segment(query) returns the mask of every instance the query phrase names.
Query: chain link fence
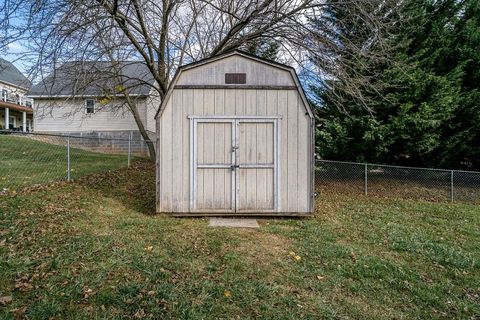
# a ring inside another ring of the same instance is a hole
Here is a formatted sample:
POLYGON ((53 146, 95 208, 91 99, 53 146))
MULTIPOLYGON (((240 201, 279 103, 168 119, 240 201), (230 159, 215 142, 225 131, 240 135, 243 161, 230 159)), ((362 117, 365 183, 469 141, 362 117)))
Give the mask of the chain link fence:
POLYGON ((144 140, 123 139, 115 139, 95 137, 86 137, 46 134, 10 132, 1 132, 0 137, 0 193, 4 193, 10 190, 16 190, 39 184, 46 184, 63 180, 72 181, 89 174, 98 173, 129 166, 135 159, 148 157, 148 147, 144 140))
POLYGON ((346 162, 323 160, 317 160, 315 170, 316 192, 320 194, 326 192, 331 192, 355 195, 360 194, 409 199, 420 199, 432 201, 452 201, 476 203, 480 203, 480 172, 421 168, 346 162))
MULTIPOLYGON (((121 139, 12 132, 0 132, 0 193, 16 190, 38 184, 46 184, 63 180, 72 181, 89 174, 98 173, 129 166, 135 159, 148 157, 148 148, 145 141, 136 139, 121 139)), ((327 192, 341 193, 355 195, 361 194, 410 199, 421 199, 433 201, 452 201, 480 203, 480 172, 421 168, 321 160, 317 160, 315 167, 316 192, 320 194, 327 192)))

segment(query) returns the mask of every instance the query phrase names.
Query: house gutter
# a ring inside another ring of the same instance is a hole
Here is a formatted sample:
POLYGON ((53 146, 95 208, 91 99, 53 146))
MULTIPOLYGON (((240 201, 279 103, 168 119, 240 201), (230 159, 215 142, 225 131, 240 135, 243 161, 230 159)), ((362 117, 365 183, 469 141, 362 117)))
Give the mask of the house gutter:
POLYGON ((8 108, 12 110, 25 112, 29 113, 33 113, 33 109, 31 108, 15 104, 3 101, 0 101, 0 107, 3 108, 8 108))
MULTIPOLYGON (((69 98, 73 99, 92 98, 98 98, 105 97, 105 95, 100 95, 96 94, 98 95, 81 95, 77 96, 67 95, 27 95, 25 96, 31 99, 58 99, 69 98)), ((129 94, 129 96, 136 97, 148 97, 148 95, 142 94, 129 94)), ((123 96, 124 95, 120 95, 116 96, 112 96, 115 97, 122 98, 123 96)))
POLYGON ((12 86, 19 89, 24 89, 22 90, 28 91, 29 89, 29 88, 17 85, 18 84, 14 84, 4 80, 0 80, 0 83, 10 86, 12 86))

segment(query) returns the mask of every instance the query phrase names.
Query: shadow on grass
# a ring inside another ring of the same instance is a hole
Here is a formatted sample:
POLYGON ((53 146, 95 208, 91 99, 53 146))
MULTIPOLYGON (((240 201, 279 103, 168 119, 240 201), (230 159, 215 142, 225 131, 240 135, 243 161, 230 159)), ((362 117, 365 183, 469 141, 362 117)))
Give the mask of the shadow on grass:
POLYGON ((137 211, 141 213, 150 215, 155 213, 155 164, 147 159, 138 159, 133 162, 130 168, 119 169, 105 173, 97 174, 93 174, 80 178, 77 183, 90 189, 100 192, 103 196, 113 198, 121 202, 126 207, 137 211))

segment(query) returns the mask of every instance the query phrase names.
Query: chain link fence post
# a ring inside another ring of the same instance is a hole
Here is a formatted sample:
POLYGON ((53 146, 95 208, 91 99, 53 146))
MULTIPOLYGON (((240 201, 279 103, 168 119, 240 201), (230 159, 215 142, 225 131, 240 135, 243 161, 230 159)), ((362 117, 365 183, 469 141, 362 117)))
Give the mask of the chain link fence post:
POLYGON ((131 161, 131 150, 132 134, 134 132, 130 132, 129 136, 128 145, 128 152, 127 159, 128 167, 130 167, 131 161))
POLYGON ((67 181, 71 181, 71 171, 70 154, 70 138, 68 135, 67 140, 67 181))
POLYGON ((450 180, 451 184, 450 188, 451 190, 451 202, 454 202, 454 172, 455 171, 451 170, 450 180))
POLYGON ((369 164, 365 163, 365 167, 364 171, 365 169, 364 176, 364 194, 367 195, 368 195, 368 165, 369 164))

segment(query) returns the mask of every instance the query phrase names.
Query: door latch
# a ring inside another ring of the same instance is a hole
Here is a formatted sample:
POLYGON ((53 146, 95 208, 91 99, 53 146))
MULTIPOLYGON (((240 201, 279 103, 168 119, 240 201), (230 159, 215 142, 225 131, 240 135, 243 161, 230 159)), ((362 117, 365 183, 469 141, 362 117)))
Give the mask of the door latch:
POLYGON ((238 165, 231 165, 231 170, 234 171, 235 169, 241 167, 238 165))
POLYGON ((238 146, 232 146, 232 152, 237 152, 235 151, 239 149, 239 147, 238 146))

